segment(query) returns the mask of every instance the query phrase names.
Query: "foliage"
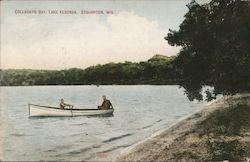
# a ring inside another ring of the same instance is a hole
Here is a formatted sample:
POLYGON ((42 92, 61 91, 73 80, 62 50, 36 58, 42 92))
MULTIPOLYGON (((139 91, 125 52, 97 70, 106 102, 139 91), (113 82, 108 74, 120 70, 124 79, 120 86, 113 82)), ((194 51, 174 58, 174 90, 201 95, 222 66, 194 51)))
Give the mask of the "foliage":
POLYGON ((1 76, 0 85, 5 86, 32 85, 68 85, 97 84, 95 85, 104 84, 177 84, 178 79, 176 73, 173 68, 174 68, 173 64, 174 56, 169 57, 161 55, 156 55, 147 61, 138 63, 127 62, 123 63, 108 63, 108 64, 92 66, 85 69, 72 68, 65 70, 1 70, 0 72, 1 76))
POLYGON ((234 0, 212 0, 211 3, 200 5, 193 0, 188 6, 189 10, 185 17, 184 21, 180 25, 180 29, 176 31, 171 30, 165 38, 171 46, 181 46, 182 48, 175 61, 176 68, 181 75, 181 81, 180 85, 185 88, 188 98, 191 100, 195 99, 202 100, 203 98, 201 91, 203 85, 208 85, 215 88, 211 91, 207 91, 207 100, 211 100, 215 98, 217 94, 230 95, 247 91, 248 93, 250 90, 250 3, 246 1, 234 0))

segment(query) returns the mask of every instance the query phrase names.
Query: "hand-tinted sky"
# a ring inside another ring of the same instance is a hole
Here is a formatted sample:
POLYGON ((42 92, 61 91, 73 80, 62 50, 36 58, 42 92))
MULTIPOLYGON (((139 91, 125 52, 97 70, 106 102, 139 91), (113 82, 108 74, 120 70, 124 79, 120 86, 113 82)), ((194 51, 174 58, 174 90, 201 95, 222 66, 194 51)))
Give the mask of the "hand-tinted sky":
POLYGON ((91 1, 86 0, 64 1, 30 1, 1 1, 1 68, 32 69, 62 69, 75 67, 84 68, 93 65, 111 62, 138 61, 144 61, 156 54, 171 55, 176 55, 180 48, 169 46, 164 39, 168 32, 169 28, 174 29, 178 29, 179 24, 183 21, 183 16, 188 10, 185 5, 191 1, 187 0, 138 0, 134 1, 130 0, 124 1, 114 0, 110 1, 106 0, 102 1, 101 0, 91 1), (15 10, 45 10, 47 14, 16 14, 15 10), (48 10, 75 10, 78 14, 48 14, 48 10), (115 14, 81 14, 81 10, 86 11, 100 10, 101 11, 111 11, 115 14))

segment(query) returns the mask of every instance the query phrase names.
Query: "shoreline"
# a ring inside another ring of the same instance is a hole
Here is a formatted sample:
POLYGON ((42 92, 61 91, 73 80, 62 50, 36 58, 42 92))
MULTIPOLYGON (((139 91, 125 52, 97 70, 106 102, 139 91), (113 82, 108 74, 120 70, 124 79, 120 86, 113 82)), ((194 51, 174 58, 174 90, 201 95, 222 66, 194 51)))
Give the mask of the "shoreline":
POLYGON ((179 84, 175 83, 177 84, 56 84, 52 85, 54 84, 40 85, 6 85, 8 86, 4 85, 0 85, 0 87, 33 87, 37 86, 41 87, 50 86, 179 86, 179 84))
POLYGON ((121 151, 121 155, 127 154, 129 153, 138 146, 151 139, 154 138, 164 132, 179 124, 177 123, 179 123, 189 118, 190 118, 197 113, 198 113, 204 110, 204 108, 205 108, 210 105, 220 100, 221 99, 223 98, 221 97, 217 98, 216 100, 208 102, 203 109, 196 110, 194 113, 187 115, 183 117, 182 117, 172 124, 166 127, 167 128, 161 128, 163 129, 159 130, 148 137, 136 143, 131 146, 128 147, 121 151))
MULTIPOLYGON (((209 115, 214 113, 218 110, 221 110, 229 107, 227 102, 223 96, 217 99, 206 104, 203 109, 197 111, 190 115, 184 117, 179 120, 175 123, 163 129, 158 131, 147 138, 123 150, 115 161, 155 161, 178 160, 183 160, 183 158, 178 159, 174 159, 175 154, 177 153, 176 149, 182 147, 178 144, 182 143, 181 138, 189 136, 193 136, 188 143, 200 140, 196 133, 200 131, 196 128, 202 124, 208 117, 209 119, 209 115), (175 151, 171 154, 170 146, 175 145, 175 151), (171 158, 169 157, 165 157, 161 154, 170 154, 171 158)), ((231 97, 230 100, 234 100, 237 103, 241 103, 249 105, 250 94, 239 94, 231 97), (246 103, 243 99, 247 98, 246 103)))

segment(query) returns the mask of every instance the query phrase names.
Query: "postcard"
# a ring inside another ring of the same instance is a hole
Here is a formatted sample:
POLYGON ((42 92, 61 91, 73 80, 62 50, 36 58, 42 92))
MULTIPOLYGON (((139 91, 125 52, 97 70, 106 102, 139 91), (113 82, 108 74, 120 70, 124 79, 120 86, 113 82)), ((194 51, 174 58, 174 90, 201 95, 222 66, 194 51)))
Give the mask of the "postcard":
POLYGON ((0 161, 179 161, 224 161, 249 161, 250 153, 249 142, 250 125, 249 121, 250 109, 250 74, 249 37, 250 4, 248 0, 144 0, 1 0, 1 11, 0 96, 0 161))

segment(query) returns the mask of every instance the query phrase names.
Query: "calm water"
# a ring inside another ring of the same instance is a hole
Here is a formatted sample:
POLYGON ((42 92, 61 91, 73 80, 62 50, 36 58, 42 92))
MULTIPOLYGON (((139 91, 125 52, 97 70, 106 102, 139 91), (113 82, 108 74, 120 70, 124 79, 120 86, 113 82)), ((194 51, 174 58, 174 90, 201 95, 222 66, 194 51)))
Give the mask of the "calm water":
POLYGON ((204 103, 190 102, 184 95, 184 91, 176 86, 149 86, 143 85, 141 86, 102 86, 98 87, 94 86, 41 86, 19 87, 1 87, 1 102, 0 106, 1 118, 0 131, 1 135, 0 160, 96 160, 112 160, 118 156, 121 150, 138 142, 149 136, 155 132, 172 124, 182 117, 201 109, 204 103), (74 104, 74 107, 84 108, 94 108, 102 102, 101 96, 104 94, 112 101, 115 111, 113 117, 68 117, 46 118, 28 118, 27 103, 33 103, 43 105, 57 106, 60 98, 64 98, 65 102, 74 104))

